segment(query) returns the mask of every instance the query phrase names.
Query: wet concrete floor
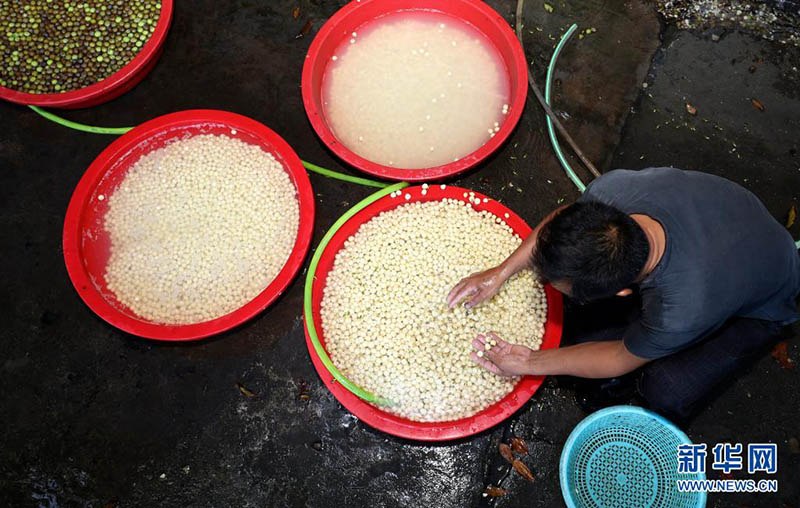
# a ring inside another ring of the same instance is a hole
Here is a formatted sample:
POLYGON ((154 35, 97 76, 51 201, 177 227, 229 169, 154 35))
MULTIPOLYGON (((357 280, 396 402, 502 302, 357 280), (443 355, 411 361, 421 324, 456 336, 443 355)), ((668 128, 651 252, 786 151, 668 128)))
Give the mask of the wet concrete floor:
MULTIPOLYGON (((561 448, 571 430, 584 416, 566 383, 551 378, 519 413, 501 425, 472 438, 439 446, 399 440, 367 427, 344 410, 321 383, 308 358, 302 327, 302 273, 275 305, 246 325, 215 338, 188 345, 164 345, 127 335, 103 323, 81 301, 69 282, 62 260, 61 229, 69 198, 83 171, 113 137, 75 132, 45 121, 24 107, 1 103, 0 108, 0 248, 4 262, 0 303, 6 317, 0 336, 0 404, 4 431, 0 435, 0 506, 262 506, 561 507, 557 468, 561 448), (497 444, 515 435, 528 440, 536 482, 530 483, 511 472, 497 453, 497 444), (509 493, 495 500, 481 496, 487 485, 499 485, 509 493), (239 382, 257 395, 249 399, 235 386, 239 382)), ((663 21, 652 3, 639 1, 549 1, 552 12, 530 0, 524 8, 524 41, 540 84, 557 37, 573 22, 596 31, 571 41, 559 59, 553 100, 568 129, 602 170, 669 165, 721 174, 754 191, 780 221, 800 196, 800 56, 797 48, 739 30, 681 31, 663 21), (697 109, 697 116, 687 114, 686 103, 697 109)), ((303 112, 299 81, 304 56, 314 33, 342 2, 319 0, 180 1, 162 59, 148 79, 120 99, 95 108, 65 113, 69 119, 94 125, 131 126, 164 113, 191 108, 225 109, 253 117, 279 132, 303 158, 329 168, 350 172, 319 143, 303 112), (295 38, 309 19, 314 26, 305 37, 295 38)), ((776 442, 779 450, 779 494, 712 494, 709 507, 800 506, 800 368, 788 369, 767 354, 685 428, 694 442, 776 442)), ((563 174, 546 139, 543 116, 532 94, 518 128, 496 156, 454 182, 501 199, 534 224, 559 203, 575 199, 579 194, 563 174)), ((369 193, 368 189, 311 175, 319 206, 313 244, 348 206, 369 193)), ((517 2, 495 0, 488 2, 512 23, 517 2)), ((788 342, 789 357, 800 363, 797 325, 788 342)), ((800 238, 800 223, 791 232, 800 238)))

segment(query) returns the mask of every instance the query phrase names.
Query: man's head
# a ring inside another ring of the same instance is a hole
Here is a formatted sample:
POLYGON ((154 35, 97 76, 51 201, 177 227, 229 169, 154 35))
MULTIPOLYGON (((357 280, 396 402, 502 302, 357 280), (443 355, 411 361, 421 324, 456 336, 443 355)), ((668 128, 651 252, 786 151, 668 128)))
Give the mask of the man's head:
POLYGON ((643 230, 630 216, 615 208, 596 201, 576 202, 564 209, 541 228, 532 260, 532 265, 542 279, 581 302, 589 301, 629 292, 628 288, 636 282, 644 267, 649 254, 649 243, 643 230))

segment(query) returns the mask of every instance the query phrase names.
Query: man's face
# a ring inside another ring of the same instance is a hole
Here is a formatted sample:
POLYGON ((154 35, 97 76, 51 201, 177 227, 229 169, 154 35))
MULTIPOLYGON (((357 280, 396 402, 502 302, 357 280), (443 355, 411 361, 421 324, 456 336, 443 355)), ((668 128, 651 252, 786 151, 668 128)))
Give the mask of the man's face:
MULTIPOLYGON (((570 281, 566 280, 560 280, 551 282, 551 286, 566 296, 572 298, 572 291, 571 293, 572 286, 570 281)), ((621 297, 626 297, 633 293, 630 288, 626 288, 616 293, 616 296, 621 297)))
POLYGON ((551 282, 551 286, 566 296, 571 297, 571 283, 566 280, 555 281, 551 282))

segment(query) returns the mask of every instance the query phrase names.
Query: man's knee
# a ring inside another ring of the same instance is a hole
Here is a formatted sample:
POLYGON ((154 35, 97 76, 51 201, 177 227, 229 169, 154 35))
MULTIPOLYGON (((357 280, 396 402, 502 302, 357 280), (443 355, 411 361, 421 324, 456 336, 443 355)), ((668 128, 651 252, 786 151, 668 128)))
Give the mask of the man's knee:
POLYGON ((675 420, 685 420, 692 415, 694 397, 689 396, 679 383, 667 372, 659 366, 652 365, 644 368, 638 381, 638 391, 650 408, 668 418, 675 420))

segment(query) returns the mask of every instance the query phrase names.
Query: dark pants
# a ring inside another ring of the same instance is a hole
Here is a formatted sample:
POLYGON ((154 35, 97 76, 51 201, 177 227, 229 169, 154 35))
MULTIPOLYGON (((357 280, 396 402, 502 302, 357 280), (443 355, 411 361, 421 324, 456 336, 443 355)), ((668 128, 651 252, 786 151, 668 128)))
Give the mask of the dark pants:
MULTIPOLYGON (((755 319, 734 317, 705 339, 685 349, 651 362, 634 372, 639 393, 654 410, 675 421, 685 421, 723 389, 725 384, 761 357, 781 336, 781 327, 777 323, 755 319)), ((641 300, 635 295, 624 298, 617 298, 581 306, 567 302, 565 313, 564 345, 594 341, 621 340, 627 326, 639 318, 641 300)))

